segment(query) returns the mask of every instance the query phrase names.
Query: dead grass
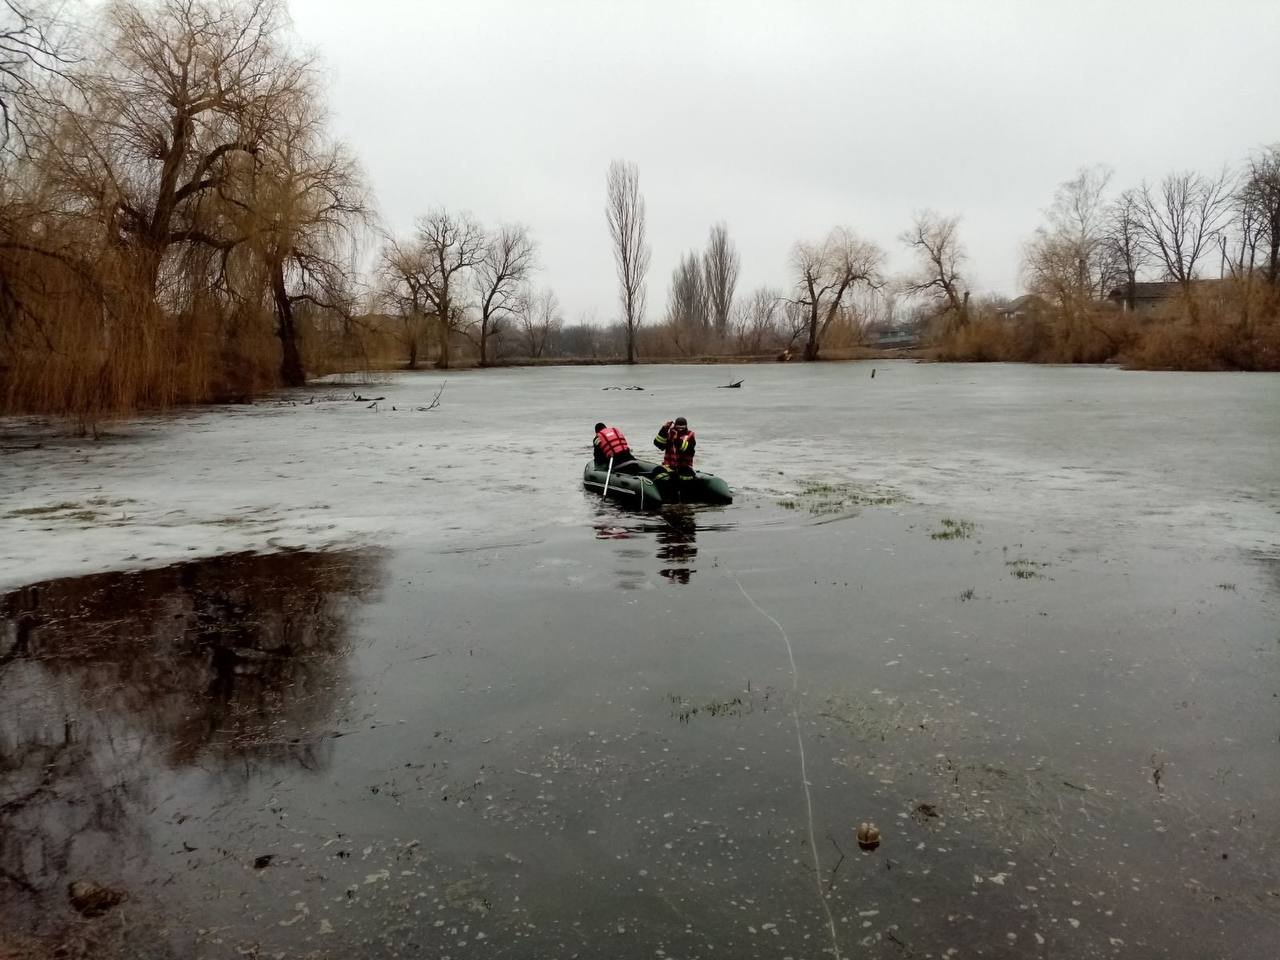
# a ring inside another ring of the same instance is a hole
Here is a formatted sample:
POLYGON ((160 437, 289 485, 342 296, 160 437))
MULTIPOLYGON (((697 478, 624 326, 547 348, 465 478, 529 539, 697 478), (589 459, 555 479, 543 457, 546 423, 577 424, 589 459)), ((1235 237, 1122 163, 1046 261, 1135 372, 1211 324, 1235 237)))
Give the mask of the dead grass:
POLYGON ((1133 369, 1188 370, 1280 370, 1280 292, 1268 291, 1259 281, 1249 285, 1220 284, 1188 301, 1175 300, 1151 314, 1127 314, 1099 307, 1072 316, 1051 308, 1040 315, 1009 322, 990 313, 980 314, 964 327, 937 337, 933 351, 934 359, 952 361, 1079 363, 1120 362, 1133 369))

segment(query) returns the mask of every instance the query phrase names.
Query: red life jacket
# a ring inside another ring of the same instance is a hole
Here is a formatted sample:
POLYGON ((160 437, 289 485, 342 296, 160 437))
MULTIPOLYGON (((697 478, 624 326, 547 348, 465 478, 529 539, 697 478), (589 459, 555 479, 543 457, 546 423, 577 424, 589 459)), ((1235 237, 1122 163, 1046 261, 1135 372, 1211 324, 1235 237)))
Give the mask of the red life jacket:
POLYGON ((614 427, 607 427, 597 433, 598 446, 602 457, 607 458, 615 457, 630 450, 629 445, 624 435, 614 427))
POLYGON ((668 433, 663 463, 666 468, 679 471, 692 471, 695 451, 695 435, 693 431, 686 430, 682 431, 674 427, 668 433))

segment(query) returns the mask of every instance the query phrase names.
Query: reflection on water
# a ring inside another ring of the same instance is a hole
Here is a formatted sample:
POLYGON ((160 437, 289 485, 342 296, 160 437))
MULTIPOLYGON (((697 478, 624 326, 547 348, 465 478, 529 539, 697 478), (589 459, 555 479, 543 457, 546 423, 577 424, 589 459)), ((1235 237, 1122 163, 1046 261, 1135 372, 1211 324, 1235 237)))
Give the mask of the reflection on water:
POLYGON ((692 565, 697 556, 696 538, 697 534, 696 516, 689 506, 675 506, 663 511, 662 517, 667 523, 655 532, 658 543, 657 559, 667 565, 659 569, 659 574, 672 583, 687 584, 696 568, 692 565))
POLYGON ((66 884, 83 873, 110 873, 125 851, 142 847, 144 838, 134 835, 132 812, 149 803, 148 783, 159 770, 199 767, 205 772, 238 780, 280 764, 316 770, 328 763, 335 717, 344 693, 350 602, 369 593, 376 565, 367 553, 296 553, 236 555, 141 572, 106 574, 39 583, 0 597, 0 890, 6 902, 19 897, 38 915, 63 910, 66 884))
MULTIPOLYGON (((698 531, 721 531, 733 528, 733 523, 709 522, 708 518, 719 514, 721 508, 677 504, 665 506, 660 512, 639 516, 621 513, 605 504, 600 506, 593 523, 597 540, 642 540, 652 535, 656 543, 657 574, 672 584, 687 585, 696 571, 698 531)), ((618 587, 629 590, 641 588, 649 572, 638 562, 648 554, 629 547, 620 547, 614 552, 621 562, 618 571, 618 587)))

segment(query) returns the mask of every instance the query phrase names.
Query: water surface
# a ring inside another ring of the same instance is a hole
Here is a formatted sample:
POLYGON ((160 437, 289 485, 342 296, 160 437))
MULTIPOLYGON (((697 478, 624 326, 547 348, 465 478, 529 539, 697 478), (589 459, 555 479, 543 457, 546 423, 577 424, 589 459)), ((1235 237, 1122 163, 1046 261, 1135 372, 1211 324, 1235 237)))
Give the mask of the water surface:
POLYGON ((260 452, 277 451, 262 497, 323 512, 345 539, 380 546, 227 556, 29 584, 0 599, 0 932, 58 943, 87 924, 120 955, 303 956, 1267 956, 1280 933, 1280 616, 1280 498, 1276 486, 1278 377, 1131 374, 1108 369, 922 366, 849 365, 741 368, 743 390, 718 390, 719 368, 592 368, 451 375, 443 411, 411 415, 439 378, 406 378, 381 389, 396 412, 341 405, 202 412, 164 428, 146 424, 87 462, 42 460, 123 499, 160 449, 187 499, 225 495, 251 506, 260 452), (578 489, 592 421, 618 422, 638 446, 659 423, 683 413, 698 431, 703 462, 738 486, 733 506, 626 515, 578 489), (84 878, 127 892, 129 899, 100 921, 76 919, 65 886, 84 878), (852 836, 862 820, 881 826, 881 848, 864 854, 852 836), (361 537, 369 516, 398 517, 397 530, 361 537), (232 495, 217 464, 244 456, 232 495))

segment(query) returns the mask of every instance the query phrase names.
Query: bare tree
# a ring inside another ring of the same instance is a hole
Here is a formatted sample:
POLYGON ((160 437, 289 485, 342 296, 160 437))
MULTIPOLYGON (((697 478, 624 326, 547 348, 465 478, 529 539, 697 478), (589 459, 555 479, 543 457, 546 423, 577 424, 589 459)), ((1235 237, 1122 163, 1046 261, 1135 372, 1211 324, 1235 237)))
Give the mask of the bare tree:
POLYGON ((372 217, 362 173, 343 145, 328 141, 315 96, 304 96, 275 117, 275 132, 255 154, 255 162, 223 185, 218 195, 225 206, 224 218, 233 225, 236 240, 232 255, 249 255, 262 263, 276 318, 276 333, 281 345, 280 379, 288 387, 306 383, 295 313, 300 304, 349 317, 353 278, 347 264, 352 261, 358 232, 372 217))
POLYGON ((706 309, 712 328, 717 338, 723 339, 727 331, 740 269, 740 257, 735 246, 729 237, 726 224, 720 221, 711 228, 706 250, 703 257, 703 287, 705 295, 706 309))
POLYGON ((1280 288, 1280 144, 1266 148, 1249 160, 1240 192, 1242 203, 1255 225, 1257 240, 1264 250, 1264 272, 1269 285, 1280 288))
POLYGON ((1118 341, 1099 316, 1099 303, 1118 279, 1119 271, 1109 233, 1112 227, 1106 193, 1113 172, 1104 165, 1081 168, 1075 177, 1060 184, 1046 213, 1047 223, 1039 228, 1024 250, 1023 265, 1024 279, 1029 289, 1049 301, 1056 308, 1054 332, 1060 354, 1074 361, 1088 358, 1100 337, 1117 349, 1118 341))
POLYGON ((478 302, 479 316, 478 344, 480 366, 487 366, 489 361, 488 347, 490 339, 501 335, 506 322, 516 315, 520 305, 522 287, 535 265, 535 246, 523 224, 501 226, 487 238, 483 253, 475 267, 473 278, 478 302))
POLYGON ((531 358, 538 358, 542 356, 550 341, 563 324, 558 298, 550 288, 545 288, 535 294, 526 288, 519 301, 517 319, 525 341, 527 354, 531 358))
POLYGON ((958 327, 967 324, 967 295, 961 289, 966 283, 961 271, 968 257, 958 237, 959 217, 943 217, 931 210, 926 210, 915 215, 912 228, 901 235, 901 241, 915 250, 919 263, 918 271, 905 282, 906 292, 926 297, 933 302, 938 313, 948 313, 958 327))
POLYGON ((63 74, 70 61, 53 35, 49 18, 30 3, 17 0, 0 0, 0 150, 7 150, 15 133, 20 142, 25 140, 25 129, 20 116, 25 105, 33 98, 39 98, 41 81, 50 74, 63 74))
POLYGON ((779 335, 778 320, 785 299, 781 291, 771 287, 759 287, 751 292, 747 299, 738 303, 734 310, 733 331, 738 350, 750 354, 759 353, 767 347, 774 347, 779 335))
POLYGON ((237 171, 261 151, 275 127, 281 109, 307 93, 312 64, 289 51, 281 36, 288 19, 280 0, 239 3, 229 0, 169 0, 156 4, 133 0, 115 0, 104 9, 106 48, 99 64, 79 78, 75 88, 83 96, 78 108, 61 115, 61 129, 50 132, 51 153, 70 203, 100 207, 95 215, 107 224, 107 233, 132 252, 142 287, 154 298, 167 255, 174 249, 198 244, 226 252, 232 244, 205 215, 209 202, 237 171))
POLYGON ((673 271, 669 295, 666 320, 672 337, 678 347, 687 353, 696 353, 704 344, 708 329, 707 298, 701 263, 697 254, 691 251, 683 257, 673 271))
POLYGON ((646 221, 645 202, 639 191, 638 169, 634 163, 615 159, 608 169, 606 214, 611 236, 619 284, 620 302, 626 334, 627 363, 636 363, 635 334, 643 319, 645 304, 645 281, 650 261, 650 248, 646 239, 646 221))
POLYGON ((1107 206, 1105 196, 1113 171, 1104 164, 1079 169, 1075 177, 1060 184, 1055 193, 1054 201, 1047 212, 1048 226, 1039 231, 1058 255, 1068 257, 1073 261, 1075 277, 1075 296, 1082 301, 1092 301, 1104 296, 1115 273, 1108 259, 1108 247, 1105 240, 1107 206))
POLYGON ((426 268, 423 259, 421 246, 415 245, 402 245, 393 240, 386 243, 381 251, 378 268, 380 290, 383 301, 392 309, 399 323, 398 336, 406 352, 408 370, 417 370, 419 355, 426 333, 428 302, 425 291, 426 268))
POLYGON ((1140 195, 1135 190, 1126 190, 1107 208, 1103 237, 1108 259, 1114 266, 1118 278, 1122 278, 1124 284, 1126 309, 1133 311, 1135 304, 1135 292, 1138 272, 1147 261, 1149 254, 1143 242, 1144 237, 1141 212, 1142 204, 1140 195))
POLYGON ((1213 179, 1190 171, 1166 176, 1155 190, 1145 183, 1139 195, 1140 203, 1138 210, 1146 247, 1162 263, 1169 278, 1178 282, 1188 299, 1194 314, 1194 302, 1190 299, 1191 288, 1205 254, 1216 245, 1216 236, 1229 210, 1232 197, 1228 176, 1225 170, 1213 179))
POLYGON ((463 292, 466 275, 483 261, 486 249, 486 237, 482 228, 466 214, 454 215, 440 208, 419 219, 417 227, 417 238, 423 272, 421 276, 421 293, 435 316, 439 339, 439 368, 449 368, 452 338, 466 324, 466 305, 463 292))
POLYGON ((793 249, 791 259, 796 291, 793 302, 802 307, 807 318, 807 339, 804 356, 806 360, 818 360, 821 338, 838 315, 843 301, 852 286, 858 282, 878 287, 882 282, 883 252, 873 243, 860 239, 848 228, 836 227, 821 244, 797 243, 793 249))

